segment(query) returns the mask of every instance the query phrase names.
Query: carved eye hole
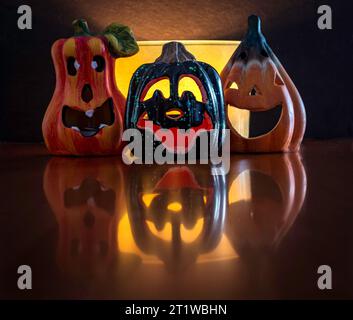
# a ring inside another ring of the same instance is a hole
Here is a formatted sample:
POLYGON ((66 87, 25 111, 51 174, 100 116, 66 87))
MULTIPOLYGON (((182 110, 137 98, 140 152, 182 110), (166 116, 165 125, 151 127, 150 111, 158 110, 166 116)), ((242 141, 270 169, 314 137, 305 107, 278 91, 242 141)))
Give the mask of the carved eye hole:
POLYGON ((160 79, 162 80, 158 80, 149 87, 149 83, 146 87, 149 89, 148 90, 143 99, 143 101, 145 101, 151 98, 156 90, 158 90, 163 94, 164 98, 169 98, 170 94, 170 83, 169 79, 160 79))
POLYGON ((253 88, 249 91, 248 95, 251 96, 256 96, 261 95, 261 92, 257 86, 253 86, 253 88))
POLYGON ((78 62, 74 57, 71 56, 67 58, 67 69, 68 73, 70 76, 74 76, 76 75, 79 68, 80 68, 80 64, 78 62))
POLYGON ((263 50, 262 48, 261 53, 262 56, 268 58, 266 57, 270 57, 269 56, 266 50, 264 48, 263 50))
POLYGON ((179 119, 183 116, 183 112, 181 110, 177 109, 173 109, 169 110, 165 113, 166 117, 167 117, 172 120, 177 120, 179 119))
POLYGON ((239 56, 241 60, 245 60, 247 57, 247 53, 244 51, 242 52, 241 53, 239 56))
POLYGON ((98 72, 102 72, 104 70, 105 66, 105 61, 103 57, 99 55, 95 55, 97 56, 94 56, 92 62, 91 61, 91 66, 94 70, 98 72))
POLYGON ((195 97, 196 100, 200 102, 204 101, 203 100, 203 97, 199 86, 196 81, 192 78, 187 76, 183 76, 179 81, 178 86, 178 96, 181 97, 182 97, 183 92, 186 91, 192 92, 195 97))
POLYGON ((233 81, 229 87, 231 89, 239 90, 238 84, 234 81, 233 81))

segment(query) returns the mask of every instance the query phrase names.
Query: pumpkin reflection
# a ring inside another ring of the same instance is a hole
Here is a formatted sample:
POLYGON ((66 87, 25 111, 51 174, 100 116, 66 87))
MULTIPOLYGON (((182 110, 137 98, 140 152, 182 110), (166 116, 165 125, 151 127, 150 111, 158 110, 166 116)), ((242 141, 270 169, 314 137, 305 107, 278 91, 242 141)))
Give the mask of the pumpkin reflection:
POLYGON ((103 275, 112 263, 117 252, 116 237, 116 224, 119 219, 121 211, 119 207, 121 203, 122 177, 119 160, 111 158, 80 159, 56 158, 50 160, 46 168, 44 176, 44 190, 48 201, 57 219, 59 231, 57 254, 58 264, 66 271, 75 275, 79 274, 84 277, 94 275, 103 275))
MULTIPOLYGON (((292 225, 301 209, 306 193, 306 177, 304 168, 298 154, 273 154, 265 155, 232 156, 228 183, 225 176, 212 176, 210 167, 205 165, 143 166, 143 174, 139 174, 140 166, 123 167, 119 160, 111 158, 81 159, 56 158, 49 161, 44 174, 44 190, 49 203, 57 218, 59 232, 58 236, 57 261, 64 273, 78 280, 90 280, 119 279, 119 286, 124 286, 128 289, 131 281, 146 289, 156 282, 162 284, 165 274, 160 272, 165 269, 169 272, 193 275, 202 273, 203 282, 207 270, 222 270, 224 278, 233 279, 237 258, 257 257, 277 247, 292 225), (135 280, 125 281, 131 274, 135 280), (127 177, 122 177, 122 170, 127 177)), ((257 265, 251 262, 246 268, 257 265)))
POLYGON ((301 209, 306 193, 306 174, 298 154, 274 154, 272 155, 254 155, 245 157, 232 156, 229 184, 229 208, 226 232, 236 251, 242 256, 252 255, 264 250, 276 248, 291 227, 301 209))
POLYGON ((210 166, 151 166, 146 168, 143 175, 129 174, 127 205, 132 234, 138 248, 145 254, 157 256, 170 270, 180 270, 195 262, 199 255, 212 251, 220 242, 223 230, 223 223, 225 216, 226 194, 225 176, 211 176, 210 166))

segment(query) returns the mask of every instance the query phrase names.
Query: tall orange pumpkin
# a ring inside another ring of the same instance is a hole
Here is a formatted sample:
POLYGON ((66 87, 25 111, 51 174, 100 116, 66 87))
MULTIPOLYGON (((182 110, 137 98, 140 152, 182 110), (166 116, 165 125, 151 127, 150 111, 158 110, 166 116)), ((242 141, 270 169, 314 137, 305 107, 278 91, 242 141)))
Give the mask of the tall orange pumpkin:
POLYGON ((57 40, 52 47, 52 58, 55 66, 56 78, 56 86, 54 94, 48 107, 42 125, 42 129, 45 142, 48 149, 52 154, 65 155, 95 155, 114 154, 119 152, 121 148, 121 139, 123 127, 123 118, 125 99, 116 85, 114 71, 115 58, 131 56, 139 50, 131 30, 127 27, 119 24, 112 24, 105 29, 102 35, 92 36, 89 31, 87 24, 84 20, 77 20, 73 22, 74 36, 70 38, 57 40))
POLYGON ((306 123, 306 116, 303 102, 298 91, 287 73, 267 43, 261 31, 260 20, 258 16, 250 16, 248 20, 249 24, 247 34, 223 70, 221 74, 227 108, 237 108, 250 111, 252 116, 263 117, 266 113, 272 116, 278 115, 276 122, 269 131, 261 132, 258 136, 244 137, 235 128, 227 115, 227 120, 231 133, 231 151, 236 152, 275 152, 298 151, 304 134, 306 123))

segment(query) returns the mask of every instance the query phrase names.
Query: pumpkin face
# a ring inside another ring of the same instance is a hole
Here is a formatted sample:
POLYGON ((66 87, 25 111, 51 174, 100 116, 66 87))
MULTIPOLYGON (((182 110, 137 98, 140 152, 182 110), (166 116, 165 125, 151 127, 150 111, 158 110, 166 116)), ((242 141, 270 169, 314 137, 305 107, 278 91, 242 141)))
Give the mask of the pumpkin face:
POLYGON ((223 92, 219 76, 213 68, 205 63, 196 61, 195 57, 186 50, 183 44, 176 42, 171 42, 164 45, 162 54, 155 63, 145 64, 138 68, 131 80, 127 102, 125 121, 125 127, 139 129, 145 138, 146 121, 153 121, 151 130, 156 141, 155 146, 162 142, 167 151, 174 153, 187 153, 194 146, 199 135, 212 129, 219 130, 220 134, 210 142, 211 146, 215 146, 222 141, 221 132, 225 127, 223 92), (168 81, 170 90, 167 95, 158 89, 148 93, 162 81, 168 81), (186 79, 195 84, 198 92, 191 92, 190 88, 182 89, 182 82, 186 79), (173 134, 174 140, 163 139, 163 130, 173 134), (181 130, 191 130, 180 135, 183 138, 178 141, 177 134, 181 130))
POLYGON ((127 27, 114 24, 108 27, 101 36, 92 36, 89 32, 87 26, 82 20, 74 21, 75 37, 57 40, 52 47, 52 57, 54 62, 56 74, 56 89, 46 112, 42 126, 45 142, 50 152, 56 154, 90 155, 111 154, 119 152, 123 127, 123 116, 125 100, 115 84, 114 65, 116 57, 132 55, 137 52, 138 48, 131 32, 127 27), (114 48, 114 39, 119 42, 120 48, 114 48))
POLYGON ((127 205, 132 230, 136 244, 144 253, 157 255, 166 265, 168 269, 178 270, 193 263, 199 254, 208 252, 217 246, 222 233, 225 213, 225 181, 223 176, 212 176, 209 171, 209 167, 198 167, 195 172, 191 166, 152 166, 146 169, 144 176, 131 174, 129 178, 127 205))
POLYGON ((298 151, 305 129, 305 112, 303 103, 297 90, 286 72, 268 45, 260 29, 260 19, 255 16, 249 16, 249 29, 244 39, 231 58, 221 74, 227 108, 237 108, 250 111, 250 119, 261 123, 259 130, 253 134, 250 127, 249 137, 244 137, 239 134, 227 115, 228 126, 231 130, 231 150, 235 152, 265 152, 298 151))
POLYGON ((69 273, 88 276, 93 275, 103 275, 112 262, 117 252, 116 235, 116 225, 122 213, 121 207, 123 183, 119 160, 110 158, 84 159, 75 159, 55 158, 50 160, 46 167, 43 184, 46 197, 57 219, 59 236, 57 251, 58 264, 69 273))
POLYGON ((291 227, 302 207, 306 193, 306 172, 297 153, 291 154, 278 154, 259 156, 251 156, 245 158, 232 157, 229 178, 229 199, 228 220, 226 232, 239 255, 249 255, 254 252, 276 248, 291 227))

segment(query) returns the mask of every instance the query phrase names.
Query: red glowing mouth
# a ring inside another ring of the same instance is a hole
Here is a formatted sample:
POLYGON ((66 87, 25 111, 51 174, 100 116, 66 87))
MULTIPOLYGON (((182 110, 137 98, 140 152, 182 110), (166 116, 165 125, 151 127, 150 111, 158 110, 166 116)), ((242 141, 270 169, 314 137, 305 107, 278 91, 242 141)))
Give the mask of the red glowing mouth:
POLYGON ((155 139, 159 140, 165 147, 169 151, 179 153, 187 153, 193 146, 197 137, 202 133, 214 129, 210 116, 205 112, 203 122, 199 126, 190 128, 189 130, 183 130, 177 127, 168 128, 168 129, 162 127, 154 123, 151 120, 145 119, 145 112, 140 118, 136 126, 140 129, 150 130, 154 135, 155 139))

